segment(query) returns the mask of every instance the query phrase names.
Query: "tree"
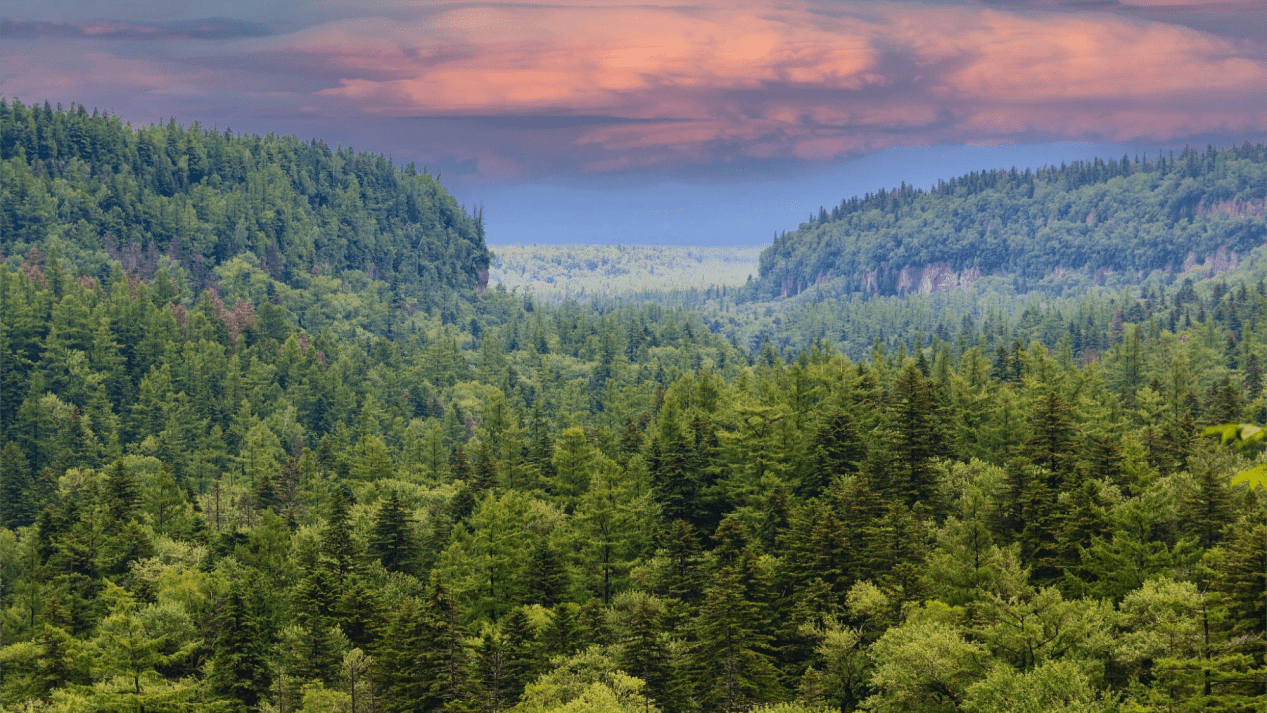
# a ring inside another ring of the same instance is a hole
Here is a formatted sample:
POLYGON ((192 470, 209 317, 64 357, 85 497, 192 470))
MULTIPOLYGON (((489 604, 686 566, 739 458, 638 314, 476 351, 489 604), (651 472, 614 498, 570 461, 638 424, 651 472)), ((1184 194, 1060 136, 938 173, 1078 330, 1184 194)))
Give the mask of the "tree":
POLYGON ((967 688, 964 709, 979 713, 1097 713, 1115 710, 1114 705, 1098 696, 1090 678, 1076 661, 1063 660, 1046 663, 1031 671, 1022 673, 1006 666, 996 666, 984 678, 967 688))
POLYGON ((658 706, 667 713, 674 713, 687 709, 690 696, 686 683, 677 666, 669 646, 661 619, 661 610, 651 598, 643 597, 636 600, 630 614, 622 644, 619 662, 621 669, 646 683, 646 695, 658 706))
POLYGON ((555 446, 552 461, 554 475, 550 482, 550 491, 563 502, 568 510, 572 509, 588 488, 596 467, 599 455, 593 447, 587 442, 584 429, 577 427, 571 427, 563 431, 555 446))
POLYGON ((941 403, 931 383, 927 381, 915 365, 909 364, 897 374, 893 392, 893 404, 890 415, 889 448, 893 470, 889 486, 896 496, 903 498, 908 505, 931 498, 934 494, 935 472, 932 467, 932 460, 946 453, 941 403))
POLYGON ((696 643, 692 655, 694 667, 697 672, 696 688, 706 709, 726 712, 744 710, 755 704, 776 700, 780 693, 778 674, 770 648, 769 638, 753 626, 758 617, 756 604, 745 599, 739 573, 729 569, 722 569, 715 577, 707 592, 694 626, 696 643))
POLYGON ((527 565, 527 598, 529 602, 548 607, 552 607, 565 600, 570 588, 570 579, 568 569, 548 539, 543 537, 536 542, 531 551, 527 565))
POLYGON ((582 564, 590 589, 600 596, 604 605, 608 605, 613 595, 621 586, 629 567, 641 549, 640 535, 646 530, 643 524, 651 505, 648 495, 637 496, 626 472, 610 459, 602 458, 595 468, 588 488, 579 501, 575 517, 582 545, 582 564))
POLYGON ((807 461, 808 466, 799 479, 796 490, 799 495, 812 496, 822 493, 835 479, 858 471, 859 465, 866 457, 866 451, 853 418, 847 413, 839 409, 829 413, 816 433, 810 447, 811 456, 807 461))
POLYGON ((0 453, 0 495, 6 505, 0 513, 0 527, 16 529, 33 523, 43 504, 25 456, 15 443, 9 442, 0 453))
POLYGON ((935 621, 907 623, 889 630, 872 646, 871 652, 875 667, 871 682, 876 692, 866 700, 867 709, 885 713, 890 712, 929 713, 960 710, 969 686, 980 673, 980 661, 984 652, 979 644, 967 641, 954 627, 935 621))
POLYGON ((250 583, 252 579, 244 572, 234 578, 229 590, 220 604, 220 610, 216 619, 217 630, 212 650, 212 668, 208 678, 212 691, 217 695, 230 699, 241 711, 253 708, 265 695, 271 683, 271 670, 268 663, 268 642, 262 616, 262 603, 258 592, 250 583))
POLYGON ((455 595, 473 616, 486 617, 493 621, 527 599, 526 582, 529 549, 533 543, 532 528, 542 526, 537 518, 546 518, 551 514, 542 510, 539 503, 520 491, 510 491, 500 496, 493 492, 486 495, 467 522, 468 527, 454 527, 451 541, 441 558, 438 568, 452 586, 455 595))
POLYGON ((376 557, 388 571, 394 571, 410 573, 416 571, 420 553, 414 532, 410 524, 411 519, 408 511, 394 490, 380 506, 375 518, 370 539, 370 553, 376 557))

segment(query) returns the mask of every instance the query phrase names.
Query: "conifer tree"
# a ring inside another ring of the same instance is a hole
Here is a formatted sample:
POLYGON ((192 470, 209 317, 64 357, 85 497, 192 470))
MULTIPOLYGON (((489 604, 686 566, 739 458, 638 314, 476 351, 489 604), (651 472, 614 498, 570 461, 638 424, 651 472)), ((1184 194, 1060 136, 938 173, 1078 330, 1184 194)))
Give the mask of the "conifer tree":
POLYGON ((543 662, 535 631, 523 608, 515 608, 499 623, 504 640, 504 654, 508 687, 507 692, 511 699, 518 699, 525 687, 539 674, 543 662))
POLYGON ((570 586, 568 571, 559 555, 546 538, 542 538, 532 546, 527 565, 527 587, 529 602, 552 608, 564 600, 570 586))
POLYGON ((330 505, 330 514, 326 522, 322 540, 322 554, 332 562, 337 575, 341 579, 354 572, 359 555, 351 533, 347 500, 341 488, 335 488, 330 505))
POLYGON ((745 599, 739 573, 724 568, 717 573, 707 591, 694 626, 695 643, 692 656, 697 674, 696 687, 705 710, 730 712, 746 710, 756 704, 776 700, 780 693, 777 670, 770 651, 770 640, 754 627, 757 605, 745 599))
POLYGON ((661 553, 665 560, 665 566, 657 589, 665 596, 671 597, 691 605, 698 602, 704 587, 704 577, 701 564, 701 550, 698 538, 690 524, 678 519, 672 523, 662 537, 661 553))
POLYGON ((498 713, 511 707, 515 703, 514 687, 505 645, 500 636, 492 631, 486 630, 481 638, 479 647, 476 652, 475 668, 476 672, 475 679, 478 692, 478 710, 487 713, 498 713))
POLYGON ((0 497, 5 505, 0 511, 0 527, 12 529, 32 524, 41 510, 42 503, 38 499, 34 481, 24 454, 13 442, 8 442, 0 453, 0 497))
POLYGON ((927 381, 916 366, 908 364, 897 375, 894 386, 889 449, 892 469, 888 488, 909 505, 932 498, 935 492, 934 473, 931 460, 945 454, 945 438, 941 405, 931 383, 927 381))
POLYGON ((675 672, 673 657, 666 643, 662 625, 656 608, 648 598, 640 598, 635 604, 630 613, 620 652, 620 668, 647 683, 647 694, 665 713, 674 713, 686 709, 689 697, 680 676, 675 672))
POLYGON ((811 444, 811 455, 797 485, 797 494, 808 497, 822 493, 835 479, 858 471, 859 465, 865 458, 866 453, 853 418, 847 413, 838 409, 829 414, 817 431, 811 444))
POLYGON ((212 649, 212 667, 209 681, 212 692, 234 702, 239 710, 252 709, 268 692, 272 675, 268 660, 268 642, 261 617, 262 607, 258 593, 249 584, 249 576, 244 576, 235 581, 222 601, 217 619, 217 631, 212 649))
POLYGON ((370 539, 370 551, 383 565, 389 571, 412 573, 417 567, 419 555, 416 537, 410 524, 409 512, 394 490, 381 505, 375 518, 370 539))

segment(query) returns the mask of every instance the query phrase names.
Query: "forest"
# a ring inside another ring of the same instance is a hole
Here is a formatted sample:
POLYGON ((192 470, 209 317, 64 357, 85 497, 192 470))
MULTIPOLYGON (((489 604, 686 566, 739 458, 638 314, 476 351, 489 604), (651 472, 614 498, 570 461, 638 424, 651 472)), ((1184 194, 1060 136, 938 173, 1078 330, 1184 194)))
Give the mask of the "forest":
POLYGON ((1051 297, 989 282, 934 294, 868 295, 843 281, 772 300, 750 285, 551 303, 503 286, 481 287, 488 256, 480 226, 425 172, 291 138, 233 136, 174 126, 129 128, 111 117, 12 104, 1 121, 0 424, 0 707, 30 713, 79 711, 681 713, 1262 711, 1267 698, 1267 491, 1242 475, 1264 460, 1251 435, 1267 421, 1267 254, 1256 244, 1238 263, 1051 297), (179 191, 160 188, 172 154, 139 149, 161 135, 238 156, 245 173, 187 173, 179 191), (130 200, 186 209, 187 226, 169 235, 111 202, 112 183, 135 185, 130 200), (309 235, 315 258, 287 242, 254 242, 218 247, 232 220, 257 226, 267 210, 280 235, 309 235), (332 205, 319 196, 360 184, 359 203, 332 205), (201 225, 218 238, 194 251, 183 230, 201 225), (344 229, 345 209, 373 217, 364 234, 344 229), (435 250, 415 258, 403 237, 427 235, 435 250), (195 195, 239 208, 199 213, 195 195), (289 175, 272 194, 254 181, 289 175), (428 210, 394 212, 423 196, 428 210))
POLYGON ((512 290, 529 291, 536 300, 554 303, 569 299, 582 300, 612 296, 654 298, 662 293, 702 286, 741 286, 758 273, 759 248, 619 245, 534 245, 497 245, 490 269, 489 284, 501 284, 512 290))
POLYGON ((759 292, 766 297, 795 294, 825 280, 842 279, 850 290, 892 295, 973 281, 984 276, 1004 276, 1020 291, 1047 289, 1046 280, 1074 272, 1101 283, 1108 274, 1137 280, 1155 271, 1177 274, 1200 262, 1220 271, 1267 240, 1267 145, 1247 144, 1229 149, 1185 150, 1179 155, 1098 160, 1020 172, 1016 169, 975 172, 925 190, 906 185, 844 200, 829 211, 824 208, 794 231, 781 233, 762 255, 759 292))

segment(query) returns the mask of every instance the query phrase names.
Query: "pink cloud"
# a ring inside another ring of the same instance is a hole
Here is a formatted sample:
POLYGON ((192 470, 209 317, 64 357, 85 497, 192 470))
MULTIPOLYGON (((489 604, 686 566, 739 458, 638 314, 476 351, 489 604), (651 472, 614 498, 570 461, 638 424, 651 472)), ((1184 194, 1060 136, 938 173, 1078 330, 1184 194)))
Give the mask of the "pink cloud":
MULTIPOLYGON (((1123 3, 1148 10, 1091 11, 1053 0, 1008 8, 969 0, 895 3, 756 0, 629 3, 568 0, 546 4, 518 1, 491 4, 347 5, 345 18, 283 34, 244 34, 218 43, 216 52, 197 53, 189 41, 173 42, 169 57, 121 56, 102 44, 71 58, 24 59, 19 51, 0 49, 9 67, 0 74, 0 93, 29 96, 45 86, 67 91, 95 86, 265 101, 275 97, 280 109, 343 121, 401 121, 418 117, 581 117, 548 129, 476 126, 443 136, 419 135, 424 148, 478 164, 480 172, 501 176, 538 170, 627 171, 651 167, 749 159, 819 161, 900 145, 943 143, 993 144, 1032 140, 1164 140, 1215 133, 1254 139, 1267 132, 1267 41, 1229 38, 1163 21, 1157 9, 1184 4, 1183 14, 1234 18, 1252 3, 1139 0, 1123 3)), ((119 22, 77 25, 78 36, 118 33, 119 22)))

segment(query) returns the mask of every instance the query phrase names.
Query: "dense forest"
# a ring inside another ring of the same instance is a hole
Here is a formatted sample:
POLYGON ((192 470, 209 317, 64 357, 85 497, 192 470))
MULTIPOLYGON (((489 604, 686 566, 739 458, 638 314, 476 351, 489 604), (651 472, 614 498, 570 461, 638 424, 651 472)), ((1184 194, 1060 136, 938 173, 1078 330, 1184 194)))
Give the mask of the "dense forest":
POLYGON ((888 295, 958 286, 989 275, 1007 276, 1020 291, 1043 288, 1045 280, 1073 270, 1101 280, 1107 272, 1139 278, 1153 271, 1182 272, 1194 263, 1208 263, 1213 270, 1224 269, 1267 240, 1267 145, 1246 145, 1229 149, 1186 150, 1179 155, 1146 160, 1125 157, 1023 171, 983 171, 940 183, 929 191, 905 185, 844 201, 829 211, 825 209, 792 232, 780 234, 761 256, 759 293, 766 297, 795 294, 822 281, 839 280, 851 291, 888 295))
MULTIPOLYGON (((52 159, 6 147, 2 195, 48 180, 51 221, 29 231, 22 198, 8 200, 0 299, 0 707, 17 711, 501 712, 766 712, 1260 711, 1267 702, 1267 500, 1234 477, 1264 456, 1200 434, 1207 425, 1267 422, 1267 258, 1260 247, 1223 274, 1043 300, 983 289, 863 300, 847 294, 759 302, 718 289, 648 300, 542 303, 499 286, 476 292, 472 272, 440 271, 431 283, 357 268, 349 241, 339 275, 273 272, 266 244, 185 261, 165 247, 150 271, 106 251, 109 231, 60 220, 78 200, 52 159)), ((230 138, 229 144, 308 147, 294 139, 230 138)), ((438 256, 484 245, 450 233, 438 256)), ((154 128, 119 129, 126 143, 154 128)), ((435 185, 404 170, 408 186, 435 185)), ((437 186, 435 205, 454 205, 437 186)))
POLYGON ((163 259, 178 261, 198 289, 212 285, 210 269, 240 255, 250 254, 259 267, 286 284, 301 285, 314 276, 342 277, 352 271, 390 282, 399 299, 415 300, 484 286, 489 262, 480 216, 468 216, 431 176, 395 166, 386 158, 290 137, 235 135, 169 123, 132 128, 116 117, 77 106, 64 110, 0 100, 0 253, 14 255, 44 244, 50 234, 61 238, 65 252, 86 274, 105 279, 113 261, 149 280, 163 259))

